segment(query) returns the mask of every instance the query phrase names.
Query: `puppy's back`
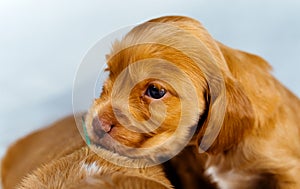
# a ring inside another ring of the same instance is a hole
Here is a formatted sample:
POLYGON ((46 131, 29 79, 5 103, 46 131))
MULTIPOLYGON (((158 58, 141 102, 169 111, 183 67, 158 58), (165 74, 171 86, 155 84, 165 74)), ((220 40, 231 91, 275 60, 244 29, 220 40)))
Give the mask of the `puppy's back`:
MULTIPOLYGON (((84 147, 78 150, 77 150, 71 154, 49 163, 37 169, 30 174, 26 176, 18 186, 17 189, 39 189, 44 188, 67 189, 79 188, 90 189, 102 188, 103 189, 144 189, 148 188, 165 189, 171 188, 170 182, 166 179, 161 167, 162 166, 157 166, 145 168, 139 168, 139 169, 127 167, 122 167, 113 164, 103 159, 93 152, 88 147, 84 147)), ((128 159, 129 163, 132 160, 128 159)), ((113 154, 111 158, 115 157, 113 154)), ((102 152, 106 154, 106 151, 102 152)))
MULTIPOLYGON (((73 117, 67 117, 46 128, 31 134, 24 138, 18 141, 10 147, 2 162, 1 174, 4 189, 16 188, 21 189, 29 189, 52 188, 61 189, 66 188, 70 189, 75 188, 93 189, 97 188, 114 189, 139 189, 148 188, 167 189, 172 187, 163 170, 160 165, 152 167, 138 169, 121 167, 113 164, 103 159, 89 149, 86 145, 78 131, 73 117)), ((130 159, 122 157, 130 162, 130 159)), ((112 154, 112 158, 117 156, 112 154)))
POLYGON ((75 150, 80 148, 85 145, 76 127, 75 123, 74 118, 70 116, 59 121, 55 123, 49 127, 31 134, 18 141, 9 148, 2 162, 1 173, 1 177, 2 183, 4 188, 14 188, 21 180, 24 176, 38 167, 49 162, 71 153, 75 150))

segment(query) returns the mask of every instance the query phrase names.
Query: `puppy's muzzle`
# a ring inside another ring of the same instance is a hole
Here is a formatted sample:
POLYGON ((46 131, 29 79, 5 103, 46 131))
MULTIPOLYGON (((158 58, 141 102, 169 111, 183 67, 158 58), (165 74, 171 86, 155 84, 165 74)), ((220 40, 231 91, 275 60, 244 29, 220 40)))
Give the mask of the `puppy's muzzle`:
POLYGON ((112 122, 100 117, 97 116, 93 118, 92 125, 94 133, 100 138, 102 138, 105 134, 110 132, 114 126, 114 124, 112 122))

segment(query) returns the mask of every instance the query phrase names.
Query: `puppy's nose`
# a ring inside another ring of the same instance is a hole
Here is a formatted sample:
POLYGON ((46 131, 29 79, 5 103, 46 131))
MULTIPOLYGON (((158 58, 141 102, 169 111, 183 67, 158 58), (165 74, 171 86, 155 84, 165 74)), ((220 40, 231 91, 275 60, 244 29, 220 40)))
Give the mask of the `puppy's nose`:
POLYGON ((97 116, 93 118, 92 125, 94 132, 100 137, 102 137, 105 133, 109 133, 114 125, 113 125, 112 121, 109 121, 103 118, 101 118, 97 116))

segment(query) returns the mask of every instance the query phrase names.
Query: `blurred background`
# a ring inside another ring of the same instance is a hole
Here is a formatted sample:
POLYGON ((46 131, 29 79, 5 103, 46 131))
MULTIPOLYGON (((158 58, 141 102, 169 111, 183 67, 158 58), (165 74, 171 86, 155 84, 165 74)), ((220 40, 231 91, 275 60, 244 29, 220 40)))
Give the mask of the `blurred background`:
POLYGON ((77 0, 68 1, 60 0, 43 1, 35 0, 0 0, 0 158, 4 154, 7 147, 15 140, 34 130, 72 113, 72 85, 76 70, 89 48, 93 46, 97 41, 111 32, 128 25, 137 24, 152 18, 167 15, 184 15, 192 17, 202 22, 214 38, 229 46, 260 55, 266 59, 274 68, 274 75, 283 83, 296 94, 300 97, 300 1, 292 0, 246 0, 242 1, 236 0, 221 0, 217 1, 199 0, 154 0, 148 1, 134 0, 118 1, 120 0, 101 1, 91 0, 87 1, 77 0))

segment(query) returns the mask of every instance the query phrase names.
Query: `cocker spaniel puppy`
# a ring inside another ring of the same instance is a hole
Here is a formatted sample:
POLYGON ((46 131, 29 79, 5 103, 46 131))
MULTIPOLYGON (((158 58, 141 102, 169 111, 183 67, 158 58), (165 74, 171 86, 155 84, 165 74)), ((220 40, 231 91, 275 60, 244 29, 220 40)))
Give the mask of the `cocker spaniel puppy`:
POLYGON ((109 76, 104 85, 103 90, 99 98, 95 100, 86 118, 87 130, 92 144, 132 158, 143 158, 155 162, 165 162, 169 176, 176 187, 189 188, 208 188, 233 189, 267 188, 300 189, 300 100, 271 75, 271 67, 265 60, 255 55, 230 48, 213 39, 201 24, 197 21, 188 17, 168 16, 151 20, 132 29, 122 40, 115 42, 110 53, 107 57, 107 69, 109 76))

